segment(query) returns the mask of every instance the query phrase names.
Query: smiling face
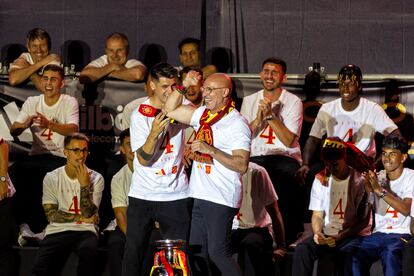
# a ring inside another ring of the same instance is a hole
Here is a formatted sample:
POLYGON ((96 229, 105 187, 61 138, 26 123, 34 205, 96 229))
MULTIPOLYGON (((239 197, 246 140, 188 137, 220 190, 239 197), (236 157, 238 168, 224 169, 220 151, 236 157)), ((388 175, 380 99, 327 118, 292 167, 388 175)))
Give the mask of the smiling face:
POLYGON ((358 98, 359 96, 360 86, 358 82, 354 81, 347 77, 346 79, 339 82, 339 90, 342 101, 342 102, 349 103, 355 102, 358 98))
POLYGON ((198 47, 195 43, 187 43, 189 44, 185 44, 181 47, 180 60, 184 67, 191 66, 199 66, 200 64, 200 55, 198 47))
POLYGON ((398 171, 403 169, 403 164, 407 157, 407 154, 403 154, 400 150, 396 149, 388 148, 383 148, 382 150, 381 159, 385 169, 387 173, 390 173, 398 171))
POLYGON ((59 97, 61 88, 63 88, 64 84, 63 79, 59 72, 50 70, 45 70, 41 78, 41 84, 43 89, 42 93, 43 91, 45 98, 52 98, 59 97))
POLYGON ((32 57, 33 61, 36 63, 40 61, 46 57, 49 53, 48 43, 47 39, 41 39, 37 38, 28 42, 27 47, 28 51, 32 57))
POLYGON ((217 73, 208 77, 204 83, 202 89, 203 96, 206 107, 213 113, 218 111, 225 106, 230 95, 231 91, 231 85, 230 80, 223 74, 217 73))
POLYGON ((113 37, 109 39, 108 39, 106 43, 106 45, 105 52, 108 58, 108 63, 113 64, 123 65, 127 62, 128 48, 128 42, 123 39, 119 37, 113 37))
POLYGON ((260 74, 260 79, 261 79, 264 90, 268 92, 272 92, 276 90, 277 89, 281 88, 282 83, 286 80, 286 77, 281 65, 272 63, 265 63, 260 74))
POLYGON ((173 78, 159 77, 159 79, 157 80, 151 80, 150 85, 150 86, 154 93, 154 97, 152 97, 155 101, 153 104, 158 108, 162 107, 169 95, 172 93, 173 89, 177 82, 177 78, 173 78))

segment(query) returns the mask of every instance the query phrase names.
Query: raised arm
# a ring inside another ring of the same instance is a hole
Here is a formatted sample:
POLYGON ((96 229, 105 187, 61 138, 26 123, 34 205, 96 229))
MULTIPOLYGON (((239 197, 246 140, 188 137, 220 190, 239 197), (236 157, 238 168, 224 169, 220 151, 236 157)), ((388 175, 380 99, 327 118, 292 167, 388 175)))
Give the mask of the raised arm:
POLYGON ((124 66, 116 64, 107 64, 106 66, 100 67, 91 66, 91 65, 87 66, 81 71, 80 76, 80 82, 82 83, 86 83, 95 82, 106 76, 107 76, 115 71, 123 70, 124 66))

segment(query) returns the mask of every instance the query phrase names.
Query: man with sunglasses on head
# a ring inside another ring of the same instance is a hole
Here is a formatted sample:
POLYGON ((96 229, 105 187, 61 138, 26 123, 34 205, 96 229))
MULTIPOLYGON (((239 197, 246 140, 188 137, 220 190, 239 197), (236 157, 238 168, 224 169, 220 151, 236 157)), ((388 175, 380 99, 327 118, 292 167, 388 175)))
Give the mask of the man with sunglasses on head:
POLYGON ((46 236, 41 242, 37 257, 34 266, 30 275, 57 275, 64 265, 71 251, 75 251, 79 258, 77 270, 77 275, 95 275, 96 267, 94 263, 98 241, 97 223, 99 219, 98 210, 104 187, 104 181, 102 175, 88 168, 85 163, 88 153, 88 138, 79 132, 65 137, 63 151, 66 158, 66 165, 56 169, 46 175, 43 182, 43 195, 42 202, 44 211, 49 223, 46 228, 46 236))
POLYGON ((25 101, 15 122, 11 125, 10 130, 11 135, 16 137, 22 134, 26 129, 30 129, 33 137, 32 146, 29 155, 22 160, 19 160, 11 167, 9 172, 19 192, 16 196, 17 206, 18 222, 21 226, 21 235, 19 243, 23 244, 25 240, 21 238, 33 236, 30 229, 23 223, 28 223, 35 233, 41 232, 47 224, 41 205, 41 184, 45 174, 65 164, 65 156, 63 150, 63 145, 64 137, 78 131, 79 115, 78 101, 72 96, 61 94, 61 90, 64 85, 64 79, 63 70, 59 65, 48 64, 44 69, 41 77, 42 95, 29 97, 25 101))

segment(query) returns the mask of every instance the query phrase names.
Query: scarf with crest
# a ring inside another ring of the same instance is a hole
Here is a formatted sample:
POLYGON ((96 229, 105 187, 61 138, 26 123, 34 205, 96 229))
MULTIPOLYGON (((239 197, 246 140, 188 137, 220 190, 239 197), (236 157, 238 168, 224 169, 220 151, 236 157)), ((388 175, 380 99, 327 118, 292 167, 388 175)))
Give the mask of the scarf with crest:
MULTIPOLYGON (((213 132, 211 126, 218 122, 222 118, 233 110, 235 106, 235 102, 231 99, 229 99, 224 107, 223 107, 216 113, 212 114, 210 110, 206 108, 203 113, 199 121, 200 127, 197 132, 195 136, 195 140, 201 140, 212 146, 214 145, 213 136, 213 132)), ((187 155, 189 158, 202 163, 212 164, 212 157, 208 154, 203 154, 191 151, 191 146, 187 155)))

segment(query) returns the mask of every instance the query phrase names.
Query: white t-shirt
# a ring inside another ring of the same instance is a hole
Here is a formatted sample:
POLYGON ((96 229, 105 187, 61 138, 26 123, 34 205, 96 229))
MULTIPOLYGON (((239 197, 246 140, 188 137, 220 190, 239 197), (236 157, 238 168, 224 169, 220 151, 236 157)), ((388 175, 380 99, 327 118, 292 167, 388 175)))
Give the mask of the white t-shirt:
POLYGON ((248 170, 243 176, 242 180, 243 184, 242 183, 243 196, 241 206, 238 215, 234 217, 233 225, 233 229, 246 229, 258 227, 262 228, 271 226, 272 222, 271 218, 266 210, 266 206, 270 205, 278 200, 278 198, 270 178, 265 168, 254 163, 250 162, 248 170))
MULTIPOLYGON (((252 138, 251 156, 274 155, 281 155, 290 157, 295 159, 300 163, 302 162, 299 141, 302 126, 303 116, 303 108, 301 100, 295 95, 283 89, 279 99, 281 106, 279 113, 279 117, 282 122, 290 131, 296 135, 296 138, 291 147, 286 147, 276 136, 271 128, 268 124, 259 132, 257 136, 252 138)), ((244 98, 241 110, 241 114, 246 117, 249 122, 252 122, 256 117, 260 101, 264 99, 263 90, 257 92, 244 98)), ((275 103, 271 106, 274 107, 275 103)))
MULTIPOLYGON (((239 208, 241 203, 242 191, 241 174, 227 168, 217 161, 213 159, 213 164, 207 164, 194 161, 190 180, 190 196, 194 198, 200 199, 235 208, 239 208)), ((213 134, 214 147, 228 154, 232 154, 232 150, 241 150, 250 151, 251 141, 251 132, 247 120, 236 110, 234 109, 222 118, 211 127, 213 134)), ((202 106, 195 110, 192 116, 190 125, 197 130, 200 126, 199 121, 206 107, 202 106)))
MULTIPOLYGON (((30 116, 38 114, 36 112, 43 114, 48 120, 51 120, 59 124, 74 124, 79 125, 79 108, 77 99, 69 95, 61 94, 58 101, 52 106, 48 106, 45 102, 43 94, 38 96, 28 97, 24 103, 16 120, 18 123, 24 123, 30 116)), ((64 143, 64 138, 65 136, 46 128, 39 127, 38 125, 33 124, 30 128, 33 137, 33 141, 30 155, 43 154, 52 154, 58 156, 64 157, 63 151, 64 143)))
POLYGON ((112 208, 121 207, 127 207, 128 205, 128 195, 130 188, 132 176, 132 172, 127 164, 126 163, 113 177, 111 183, 111 198, 112 208))
POLYGON ((120 130, 124 130, 130 127, 131 117, 132 112, 138 108, 138 106, 146 100, 149 98, 147 97, 141 97, 130 102, 126 105, 125 106, 122 114, 121 127, 122 129, 120 130))
MULTIPOLYGON (((140 199, 155 201, 170 201, 188 198, 188 180, 184 170, 183 160, 184 140, 184 130, 187 126, 179 124, 171 124, 168 128, 165 134, 161 133, 155 145, 155 152, 153 157, 155 161, 152 165, 147 167, 140 164, 135 154, 133 163, 134 165, 134 170, 130 189, 129 196, 140 199)), ((133 152, 136 152, 146 141, 152 127, 154 117, 147 117, 140 113, 137 107, 131 115, 131 124, 130 128, 131 138, 131 147, 133 152)), ((148 98, 143 104, 151 105, 148 98)))
POLYGON ((377 104, 362 97, 358 106, 354 111, 345 111, 342 107, 340 98, 333 101, 323 104, 320 109, 311 130, 309 135, 314 137, 321 138, 326 134, 330 137, 336 136, 346 141, 353 141, 358 148, 370 157, 375 157, 376 152, 375 145, 375 133, 378 132, 382 134, 390 133, 398 128, 381 107, 377 104))
MULTIPOLYGON (((53 204, 58 205, 58 210, 68 213, 77 214, 81 214, 80 207, 80 201, 81 197, 80 192, 80 184, 78 180, 69 178, 66 173, 65 166, 63 166, 56 169, 51 172, 47 173, 43 181, 43 191, 42 204, 53 204)), ((67 231, 90 231, 97 234, 97 225, 90 223, 68 222, 70 223, 49 223, 46 228, 46 235, 67 231)), ((104 181, 102 175, 92 170, 88 169, 90 177, 90 181, 91 185, 90 192, 94 204, 99 208, 100 203, 104 186, 104 181)))
MULTIPOLYGON (((90 67, 102 68, 103 67, 109 64, 107 55, 102 55, 102 56, 90 62, 85 68, 90 67)), ((129 69, 130 68, 138 66, 145 66, 143 63, 135 59, 128 59, 124 66, 129 69)))
MULTIPOLYGON (((378 199, 378 205, 377 209, 375 213, 375 227, 373 232, 392 233, 405 234, 410 234, 410 228, 411 216, 405 216, 395 210, 390 206, 382 199, 378 199)), ((408 198, 412 198, 413 194, 414 170, 404 168, 403 172, 399 178, 395 180, 390 181, 390 187, 393 192, 397 194, 401 199, 408 198)))

